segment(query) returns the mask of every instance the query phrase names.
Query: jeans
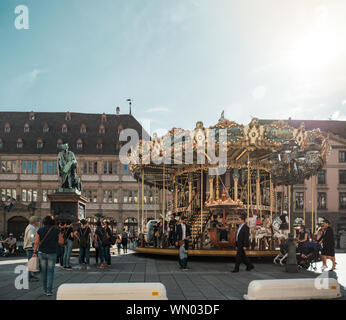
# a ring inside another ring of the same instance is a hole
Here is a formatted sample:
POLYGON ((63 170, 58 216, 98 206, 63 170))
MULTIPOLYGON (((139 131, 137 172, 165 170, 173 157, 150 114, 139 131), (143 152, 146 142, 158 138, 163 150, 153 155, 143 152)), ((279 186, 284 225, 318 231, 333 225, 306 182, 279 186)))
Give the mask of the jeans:
POLYGON ((103 245, 102 247, 102 242, 100 241, 98 241, 98 248, 99 252, 100 264, 104 264, 105 258, 105 253, 103 245))
POLYGON ((65 267, 70 266, 70 258, 73 247, 73 241, 71 240, 67 240, 67 244, 64 247, 63 266, 64 265, 65 267))
POLYGON ((90 263, 90 243, 89 243, 86 248, 80 248, 79 251, 79 262, 80 266, 85 260, 85 262, 88 266, 90 263))
POLYGON ((52 294, 53 289, 54 273, 56 258, 56 253, 47 254, 45 253, 39 252, 38 254, 40 270, 41 274, 41 281, 45 293, 50 293, 52 294))
POLYGON ((108 246, 103 247, 104 251, 104 255, 105 261, 108 265, 111 265, 110 247, 110 245, 106 245, 108 246))
POLYGON ((60 263, 61 266, 64 266, 64 252, 65 246, 63 245, 58 245, 57 254, 57 261, 55 262, 60 263))
POLYGON ((185 259, 179 259, 179 263, 182 268, 185 268, 187 265, 187 258, 183 258, 185 259))
MULTIPOLYGON (((33 254, 33 249, 25 249, 28 259, 29 260, 30 260, 33 254)), ((35 278, 35 274, 33 272, 29 271, 28 275, 29 281, 31 278, 35 278)))

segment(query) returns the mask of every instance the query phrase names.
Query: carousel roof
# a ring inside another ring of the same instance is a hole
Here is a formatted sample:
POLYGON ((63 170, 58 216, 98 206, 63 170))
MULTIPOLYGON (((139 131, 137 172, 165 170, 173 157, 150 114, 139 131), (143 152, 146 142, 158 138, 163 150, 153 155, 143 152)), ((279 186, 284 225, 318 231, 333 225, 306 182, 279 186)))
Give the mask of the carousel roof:
POLYGON ((293 142, 301 152, 305 152, 312 148, 319 153, 319 162, 314 166, 320 168, 326 160, 326 156, 330 149, 327 136, 318 129, 306 130, 303 122, 298 128, 293 127, 282 121, 261 124, 256 117, 246 126, 226 119, 222 116, 216 125, 205 128, 202 122, 197 122, 195 129, 189 130, 174 128, 159 139, 155 134, 151 141, 141 140, 131 153, 130 158, 130 168, 135 178, 141 179, 144 172, 145 183, 161 186, 165 180, 190 173, 195 173, 195 178, 198 178, 196 173, 217 166, 218 156, 227 155, 223 165, 229 168, 246 168, 248 159, 254 165, 270 171, 270 158, 275 151, 293 142), (211 145, 212 152, 207 151, 211 145))

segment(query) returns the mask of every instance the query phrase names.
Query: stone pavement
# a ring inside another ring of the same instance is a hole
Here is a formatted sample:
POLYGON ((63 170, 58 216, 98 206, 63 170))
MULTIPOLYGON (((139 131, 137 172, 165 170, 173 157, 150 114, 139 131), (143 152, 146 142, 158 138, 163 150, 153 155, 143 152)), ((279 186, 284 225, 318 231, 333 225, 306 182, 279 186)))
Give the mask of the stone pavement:
MULTIPOLYGON (((17 290, 14 285, 15 279, 18 275, 13 272, 17 265, 26 263, 25 257, 7 258, 0 258, 0 300, 55 300, 57 288, 64 283, 97 283, 120 282, 162 282, 166 287, 169 300, 241 300, 247 292, 248 285, 252 280, 261 279, 314 278, 320 274, 303 270, 296 274, 288 274, 284 272, 284 268, 273 264, 271 260, 263 261, 253 260, 256 269, 250 272, 231 273, 235 260, 208 258, 189 259, 190 270, 179 270, 177 259, 157 256, 142 256, 131 252, 126 255, 112 256, 112 266, 105 270, 96 269, 95 265, 91 264, 91 270, 78 270, 77 257, 72 257, 71 261, 74 269, 70 271, 55 268, 54 294, 51 298, 44 296, 40 283, 30 283, 29 289, 17 290)), ((338 265, 337 272, 343 284, 342 292, 344 300, 345 296, 346 254, 340 252, 337 256, 338 265)), ((93 257, 90 262, 94 263, 93 257)))

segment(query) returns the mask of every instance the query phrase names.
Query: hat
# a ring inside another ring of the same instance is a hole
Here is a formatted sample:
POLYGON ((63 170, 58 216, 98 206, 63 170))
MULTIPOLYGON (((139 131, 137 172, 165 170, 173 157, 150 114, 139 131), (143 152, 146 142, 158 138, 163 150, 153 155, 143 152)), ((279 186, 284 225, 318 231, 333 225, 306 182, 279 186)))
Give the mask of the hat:
POLYGON ((81 219, 80 222, 83 226, 84 225, 88 223, 87 222, 85 219, 81 219))

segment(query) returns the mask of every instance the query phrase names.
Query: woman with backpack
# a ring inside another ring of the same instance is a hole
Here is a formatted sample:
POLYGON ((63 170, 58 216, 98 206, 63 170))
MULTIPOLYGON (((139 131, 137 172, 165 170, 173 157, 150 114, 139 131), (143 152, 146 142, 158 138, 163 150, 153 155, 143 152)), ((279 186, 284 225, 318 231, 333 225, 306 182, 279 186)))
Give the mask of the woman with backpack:
POLYGON ((44 294, 52 297, 53 293, 54 271, 56 262, 58 243, 63 243, 63 237, 60 229, 55 226, 55 221, 54 217, 49 215, 43 219, 43 224, 44 226, 38 229, 35 241, 33 253, 33 257, 38 257, 40 270, 41 274, 41 281, 44 290, 44 294))
POLYGON ((105 257, 103 244, 103 240, 106 236, 105 231, 102 227, 101 221, 98 220, 96 224, 96 228, 94 238, 94 246, 95 250, 97 248, 99 252, 100 264, 100 268, 104 268, 108 266, 107 265, 105 262, 105 257))
POLYGON ((87 221, 83 218, 81 221, 80 219, 81 227, 74 233, 77 238, 79 242, 79 269, 82 270, 82 266, 85 259, 86 269, 89 270, 90 268, 90 246, 92 235, 92 233, 87 221))

